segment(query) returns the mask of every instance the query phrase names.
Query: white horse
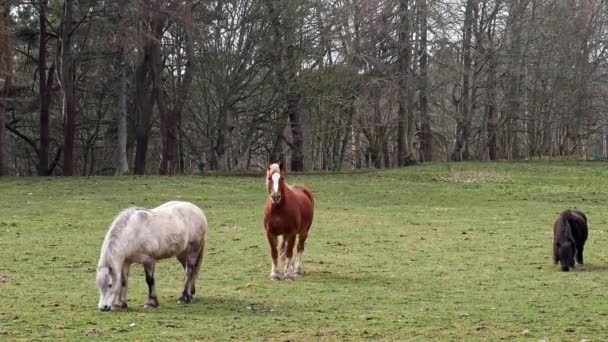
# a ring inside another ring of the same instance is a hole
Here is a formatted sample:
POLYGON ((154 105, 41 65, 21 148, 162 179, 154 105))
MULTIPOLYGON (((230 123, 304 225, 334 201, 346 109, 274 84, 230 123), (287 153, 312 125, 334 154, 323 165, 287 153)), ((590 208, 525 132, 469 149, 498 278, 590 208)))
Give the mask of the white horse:
POLYGON ((129 208, 121 212, 115 219, 105 237, 97 267, 96 283, 100 293, 98 309, 102 311, 109 311, 114 306, 127 308, 127 296, 129 268, 132 263, 140 263, 144 266, 146 281, 149 288, 149 296, 145 307, 155 307, 159 305, 154 283, 154 270, 156 260, 167 258, 175 256, 183 266, 186 276, 184 288, 178 303, 183 304, 191 302, 192 297, 195 293, 195 282, 202 262, 207 226, 207 220, 203 211, 192 203, 171 201, 153 209, 137 208, 129 208))

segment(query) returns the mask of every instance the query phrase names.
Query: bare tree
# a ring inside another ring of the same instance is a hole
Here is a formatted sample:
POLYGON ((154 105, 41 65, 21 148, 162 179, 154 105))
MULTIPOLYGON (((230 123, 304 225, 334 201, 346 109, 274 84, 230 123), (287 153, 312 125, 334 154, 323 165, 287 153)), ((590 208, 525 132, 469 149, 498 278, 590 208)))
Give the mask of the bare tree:
POLYGON ((10 13, 12 6, 12 1, 5 1, 3 5, 0 9, 3 13, 0 13, 0 75, 4 82, 2 89, 0 89, 0 176, 4 176, 8 174, 8 160, 6 144, 5 122, 7 110, 9 106, 14 77, 14 58, 13 53, 14 49, 12 39, 12 29, 10 13))
POLYGON ((73 156, 74 150, 74 140, 76 127, 76 104, 74 82, 75 77, 74 72, 73 39, 72 41, 74 27, 73 4, 73 0, 64 0, 63 7, 61 35, 61 84, 63 92, 64 133, 64 141, 63 176, 72 176, 74 172, 74 160, 73 156))
POLYGON ((433 146, 433 133, 431 129, 431 117, 429 112, 428 99, 428 94, 429 90, 428 83, 428 34, 428 24, 427 15, 428 9, 427 4, 427 0, 418 0, 419 26, 419 37, 420 42, 419 53, 419 68, 420 72, 419 79, 419 112, 421 124, 421 128, 419 134, 423 161, 431 161, 433 158, 432 154, 433 146))
POLYGON ((411 64, 412 60, 411 55, 412 48, 411 43, 411 17, 410 0, 399 0, 399 50, 398 54, 399 76, 399 102, 398 125, 397 139, 398 153, 398 166, 406 166, 414 160, 410 150, 409 141, 409 134, 413 120, 413 114, 411 111, 414 94, 412 83, 412 68, 411 64))
POLYGON ((128 28, 127 24, 128 16, 124 13, 127 9, 127 0, 121 0, 119 3, 117 16, 118 18, 118 26, 117 24, 119 50, 118 53, 120 73, 120 83, 119 106, 116 117, 118 124, 118 136, 116 150, 116 175, 122 175, 128 173, 129 168, 127 154, 127 120, 128 116, 127 101, 127 82, 128 62, 127 57, 128 39, 127 32, 128 28))
MULTIPOLYGON (((160 114, 162 151, 159 172, 161 175, 168 174, 175 174, 178 170, 178 135, 180 131, 183 109, 189 98, 190 89, 192 82, 192 65, 194 57, 192 14, 193 7, 190 1, 187 1, 185 6, 181 7, 181 13, 179 13, 182 19, 183 27, 185 58, 183 70, 181 69, 182 57, 179 51, 176 55, 177 62, 177 85, 175 91, 176 96, 173 97, 172 106, 169 107, 168 100, 163 82, 160 78, 155 78, 155 95, 160 114), (183 78, 181 77, 183 71, 183 78)), ((154 74, 157 77, 162 73, 160 69, 160 61, 155 61, 154 66, 154 74)))
POLYGON ((460 103, 460 115, 457 121, 457 126, 456 141, 452 155, 452 159, 456 161, 469 160, 469 140, 471 133, 472 118, 471 105, 471 89, 470 85, 472 66, 471 50, 472 32, 474 18, 473 14, 477 5, 477 0, 466 0, 465 16, 463 30, 462 61, 462 79, 460 103))
MULTIPOLYGON (((49 104, 50 100, 49 95, 49 84, 47 84, 47 69, 46 65, 47 49, 46 19, 47 4, 47 0, 40 0, 39 7, 39 23, 40 27, 39 36, 39 52, 38 61, 39 83, 40 111, 39 119, 40 123, 39 132, 40 130, 40 139, 38 153, 39 164, 38 165, 38 176, 45 176, 49 174, 48 152, 49 146, 49 104)), ((48 82, 51 83, 53 78, 53 74, 49 72, 48 82)))

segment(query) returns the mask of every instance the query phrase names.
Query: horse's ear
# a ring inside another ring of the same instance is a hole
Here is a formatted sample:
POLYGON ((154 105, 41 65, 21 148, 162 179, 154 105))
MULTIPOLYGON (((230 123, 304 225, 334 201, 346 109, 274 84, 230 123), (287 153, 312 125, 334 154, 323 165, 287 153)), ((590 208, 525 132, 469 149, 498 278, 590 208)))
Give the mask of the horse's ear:
POLYGON ((282 173, 284 170, 284 165, 282 161, 280 161, 279 164, 279 168, 282 173))

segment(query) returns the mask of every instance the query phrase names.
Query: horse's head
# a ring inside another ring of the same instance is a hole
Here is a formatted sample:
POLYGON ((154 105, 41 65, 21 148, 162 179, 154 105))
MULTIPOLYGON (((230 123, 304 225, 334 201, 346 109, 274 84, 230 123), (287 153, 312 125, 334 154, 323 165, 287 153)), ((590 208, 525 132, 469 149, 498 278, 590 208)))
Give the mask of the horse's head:
POLYGON ((562 271, 568 272, 569 269, 574 267, 575 261, 576 248, 574 242, 567 240, 562 242, 557 242, 558 257, 559 259, 562 271))
POLYGON ((267 167, 267 176, 266 180, 267 190, 270 196, 272 204, 277 205, 281 203, 283 191, 285 185, 285 181, 283 175, 284 168, 282 162, 272 164, 267 167))
POLYGON ((119 288, 117 278, 112 268, 107 266, 102 267, 98 267, 96 281, 98 289, 100 293, 100 299, 98 305, 98 309, 102 311, 107 311, 111 310, 113 304, 117 296, 117 293, 119 288))

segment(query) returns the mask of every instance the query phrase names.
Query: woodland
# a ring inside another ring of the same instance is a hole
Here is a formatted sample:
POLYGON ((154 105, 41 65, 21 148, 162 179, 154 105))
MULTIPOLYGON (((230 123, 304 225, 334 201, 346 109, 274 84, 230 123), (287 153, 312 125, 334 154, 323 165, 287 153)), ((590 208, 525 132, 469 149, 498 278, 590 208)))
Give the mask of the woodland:
POLYGON ((552 159, 600 160, 608 159, 608 19, 608 0, 241 0, 214 1, 177 0, 123 0, 109 1, 43 0, 35 1, 1 0, 0 5, 0 175, 17 176, 158 174, 162 175, 257 171, 265 168, 268 162, 283 161, 291 171, 341 171, 368 168, 395 168, 428 161, 478 161, 552 159))

